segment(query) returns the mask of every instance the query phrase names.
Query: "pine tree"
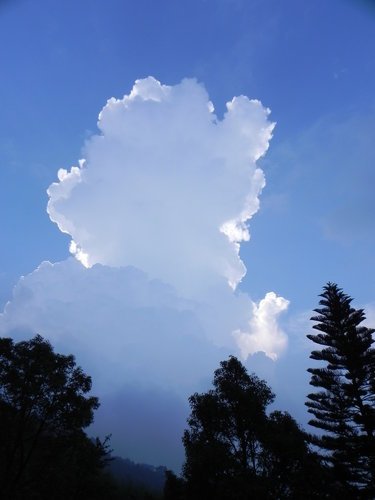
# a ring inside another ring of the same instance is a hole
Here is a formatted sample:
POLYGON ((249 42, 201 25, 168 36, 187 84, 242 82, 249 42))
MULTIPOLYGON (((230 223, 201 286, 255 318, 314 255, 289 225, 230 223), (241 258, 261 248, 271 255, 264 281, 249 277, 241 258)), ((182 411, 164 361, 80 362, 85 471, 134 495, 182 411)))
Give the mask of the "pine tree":
POLYGON ((361 325, 365 318, 364 310, 351 307, 352 298, 345 294, 336 284, 329 283, 325 286, 319 303, 321 307, 314 310, 317 314, 310 319, 318 323, 312 327, 320 333, 308 335, 309 339, 324 348, 312 352, 310 358, 322 363, 320 367, 307 370, 312 374, 310 384, 322 390, 309 394, 307 403, 308 411, 315 417, 308 423, 321 430, 321 435, 316 437, 314 441, 321 449, 323 455, 332 468, 333 476, 338 487, 352 498, 375 498, 375 354, 373 334, 375 330, 361 325))

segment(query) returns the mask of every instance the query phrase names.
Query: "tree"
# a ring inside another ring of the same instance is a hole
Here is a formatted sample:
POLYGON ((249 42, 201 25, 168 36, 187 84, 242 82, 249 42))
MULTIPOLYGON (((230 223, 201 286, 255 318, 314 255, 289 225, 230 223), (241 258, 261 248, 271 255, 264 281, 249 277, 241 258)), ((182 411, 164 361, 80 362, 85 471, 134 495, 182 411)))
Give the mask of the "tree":
POLYGON ((93 412, 99 405, 97 397, 87 395, 91 388, 91 378, 76 366, 74 357, 55 354, 49 342, 38 335, 31 340, 15 343, 9 338, 0 338, 0 498, 51 498, 51 492, 48 488, 54 487, 54 498, 73 498, 85 489, 89 483, 88 478, 95 476, 104 464, 107 453, 107 443, 89 441, 83 430, 93 421, 93 412))
POLYGON ((374 330, 361 325, 365 317, 363 309, 355 309, 351 306, 352 298, 345 294, 336 284, 328 283, 324 288, 319 303, 321 307, 314 310, 317 315, 310 318, 317 323, 312 327, 320 333, 308 335, 309 339, 324 348, 312 352, 310 358, 322 363, 320 367, 307 370, 312 374, 310 385, 322 390, 309 394, 307 403, 308 411, 315 417, 308 423, 321 430, 322 435, 315 437, 314 442, 322 449, 322 455, 331 466, 334 479, 343 492, 348 492, 350 498, 375 498, 375 351, 372 347, 374 330))
POLYGON ((163 492, 163 500, 182 500, 186 497, 184 495, 185 489, 185 483, 183 478, 176 476, 172 470, 166 470, 165 475, 165 482, 163 492))
POLYGON ((313 493, 309 491, 305 465, 314 459, 308 448, 305 435, 288 413, 274 412, 268 417, 265 410, 274 399, 274 395, 266 383, 253 374, 249 375, 239 360, 232 356, 228 360, 221 362, 219 369, 215 371, 213 383, 214 388, 203 394, 195 394, 190 397, 191 414, 188 420, 189 429, 185 431, 183 439, 186 455, 186 460, 183 470, 188 498, 196 499, 237 500, 253 498, 297 498, 297 491, 303 491, 303 498, 315 498, 313 493))
POLYGON ((263 441, 263 469, 267 484, 267 498, 278 499, 292 498, 297 499, 303 498, 308 499, 315 499, 332 498, 329 493, 329 479, 326 468, 322 464, 316 453, 311 451, 309 447, 309 437, 298 425, 288 412, 283 412, 275 410, 268 417, 267 429, 263 441))

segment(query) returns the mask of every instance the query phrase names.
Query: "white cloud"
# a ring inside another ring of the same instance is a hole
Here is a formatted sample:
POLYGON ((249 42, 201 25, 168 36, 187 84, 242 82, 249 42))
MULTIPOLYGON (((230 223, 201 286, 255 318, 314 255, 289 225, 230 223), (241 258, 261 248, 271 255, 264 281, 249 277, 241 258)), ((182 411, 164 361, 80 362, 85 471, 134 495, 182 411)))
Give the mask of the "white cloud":
MULTIPOLYGON (((50 340, 58 351, 75 353, 78 362, 94 379, 94 389, 103 401, 124 400, 118 395, 167 391, 185 404, 190 393, 203 387, 221 360, 240 349, 243 357, 262 350, 274 361, 286 347, 286 337, 276 322, 279 313, 287 308, 288 301, 271 292, 257 305, 246 294, 234 289, 247 271, 239 256, 240 243, 250 238, 247 222, 259 208, 259 195, 265 184, 263 172, 256 165, 256 160, 266 153, 274 125, 268 121, 269 111, 256 101, 240 95, 227 104, 227 111, 222 120, 218 120, 204 87, 191 79, 173 87, 162 85, 152 78, 137 80, 130 94, 122 99, 110 99, 99 115, 99 134, 90 138, 85 145, 82 160, 69 170, 59 169, 57 182, 49 187, 48 214, 62 232, 71 235, 70 251, 75 257, 59 263, 44 262, 34 271, 20 280, 0 319, 0 335, 11 335, 17 340, 39 333, 50 340)), ((108 424, 107 432, 121 425, 104 408, 97 419, 99 429, 108 424)), ((153 426, 147 414, 139 428, 139 444, 142 440, 142 428, 153 426)), ((128 404, 129 419, 137 420, 137 408, 128 404)), ((185 423, 180 418, 175 427, 181 429, 185 423)), ((165 456, 161 454, 160 459, 167 463, 165 456)))
POLYGON ((270 292, 257 304, 253 304, 253 315, 249 323, 249 327, 248 331, 242 331, 238 330, 233 333, 240 347, 242 357, 245 359, 251 354, 261 351, 266 353, 271 359, 276 360, 280 354, 284 351, 287 345, 287 336, 283 330, 279 327, 277 320, 278 315, 288 307, 289 301, 282 297, 278 297, 274 292, 270 292))
POLYGON ((224 277, 235 287, 245 273, 245 268, 238 255, 238 243, 249 238, 246 222, 259 208, 258 197, 264 185, 263 172, 256 167, 255 161, 266 152, 274 125, 268 121, 269 110, 265 109, 260 102, 241 96, 227 104, 227 111, 222 121, 217 119, 204 87, 193 80, 186 80, 173 87, 162 85, 152 77, 136 82, 130 94, 122 99, 110 99, 99 115, 98 127, 101 133, 88 140, 84 149, 85 160, 68 172, 60 169, 59 181, 49 187, 48 213, 62 231, 72 236, 71 252, 86 265, 98 263, 114 266, 132 265, 145 271, 152 277, 169 282, 185 295, 195 296, 206 283, 207 288, 224 277))

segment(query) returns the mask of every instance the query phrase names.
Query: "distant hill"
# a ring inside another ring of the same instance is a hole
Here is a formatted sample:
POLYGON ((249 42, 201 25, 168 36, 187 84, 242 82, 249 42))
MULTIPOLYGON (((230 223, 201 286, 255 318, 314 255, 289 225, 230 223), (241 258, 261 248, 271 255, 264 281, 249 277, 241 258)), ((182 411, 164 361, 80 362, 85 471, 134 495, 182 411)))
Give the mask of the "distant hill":
POLYGON ((157 493, 162 493, 165 481, 165 475, 166 467, 162 466, 156 467, 146 464, 142 464, 134 463, 133 461, 119 457, 112 457, 112 459, 108 465, 108 470, 118 483, 125 485, 128 485, 140 488, 157 493))

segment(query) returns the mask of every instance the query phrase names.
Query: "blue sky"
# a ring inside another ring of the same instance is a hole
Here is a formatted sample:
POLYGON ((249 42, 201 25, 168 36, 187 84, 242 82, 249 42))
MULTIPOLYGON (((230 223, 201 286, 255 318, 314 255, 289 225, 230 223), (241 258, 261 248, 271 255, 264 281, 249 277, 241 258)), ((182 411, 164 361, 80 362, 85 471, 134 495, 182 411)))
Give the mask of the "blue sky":
POLYGON ((70 238, 60 232, 47 216, 47 187, 56 180, 58 169, 76 165, 86 140, 97 132, 97 115, 110 97, 120 98, 130 92, 135 80, 152 75, 164 84, 175 86, 185 77, 193 77, 204 84, 219 118, 223 116, 226 102, 241 94, 258 100, 271 109, 271 120, 277 123, 268 153, 258 162, 265 174, 267 184, 260 198, 260 209, 249 222, 251 241, 242 244, 240 253, 248 272, 239 288, 258 302, 270 289, 290 301, 289 310, 279 318, 290 340, 290 348, 284 355, 284 365, 306 331, 303 318, 317 305, 317 297, 326 281, 335 281, 375 316, 374 217, 373 191, 375 183, 375 92, 375 8, 373 2, 342 0, 284 0, 202 0, 74 1, 14 1, 0 3, 0 88, 2 119, 0 123, 0 205, 2 217, 0 256, 0 304, 5 304, 20 276, 29 274, 44 260, 58 262, 68 258, 70 238))
POLYGON ((51 224, 45 214, 46 188, 56 177, 57 168, 76 163, 85 137, 96 128, 97 112, 111 96, 121 97, 132 85, 135 79, 151 75, 168 84, 178 83, 185 76, 195 77, 205 85, 219 113, 233 95, 243 94, 259 99, 272 110, 272 119, 278 122, 270 150, 263 162, 268 185, 261 198, 264 206, 251 223, 252 241, 243 252, 248 268, 246 284, 256 296, 271 286, 308 308, 325 280, 336 280, 361 301, 373 301, 374 270, 372 265, 373 231, 373 209, 370 196, 374 178, 373 167, 374 93, 375 63, 373 59, 375 13, 370 3, 338 0, 332 2, 264 1, 173 1, 105 2, 39 2, 37 8, 32 1, 4 2, 0 12, 2 75, 0 85, 2 100, 1 147, 1 198, 3 218, 1 256, 3 278, 2 297, 9 292, 9 285, 44 259, 59 260, 67 254, 66 239, 51 224), (333 216, 346 235, 330 236, 323 228, 333 216))

